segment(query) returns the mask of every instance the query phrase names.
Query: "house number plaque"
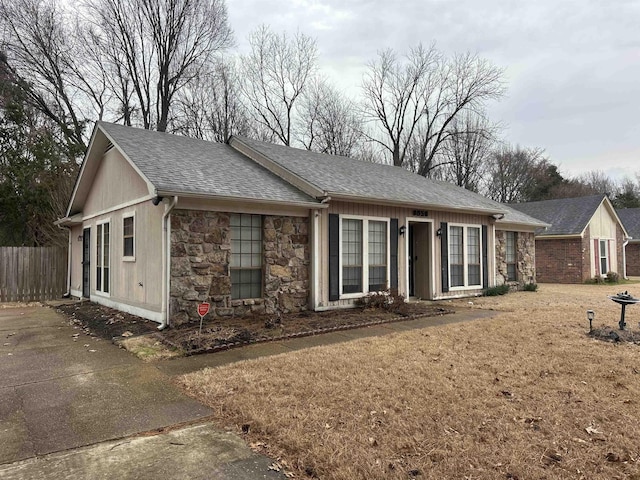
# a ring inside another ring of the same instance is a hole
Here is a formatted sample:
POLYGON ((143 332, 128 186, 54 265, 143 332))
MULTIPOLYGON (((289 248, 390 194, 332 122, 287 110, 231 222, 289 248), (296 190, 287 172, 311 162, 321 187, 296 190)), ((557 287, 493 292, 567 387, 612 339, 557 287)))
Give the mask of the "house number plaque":
POLYGON ((413 212, 413 216, 418 217, 427 217, 428 215, 428 211, 424 210, 414 210, 413 212))

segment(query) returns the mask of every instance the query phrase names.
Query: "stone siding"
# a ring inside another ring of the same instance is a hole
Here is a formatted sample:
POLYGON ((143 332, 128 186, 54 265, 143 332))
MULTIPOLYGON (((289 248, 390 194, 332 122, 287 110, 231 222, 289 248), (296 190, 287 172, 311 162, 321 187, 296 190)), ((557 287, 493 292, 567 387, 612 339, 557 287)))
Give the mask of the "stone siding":
POLYGON ((263 216, 263 298, 238 300, 231 300, 231 279, 229 266, 231 253, 230 213, 186 210, 175 210, 171 215, 171 286, 170 291, 171 325, 177 325, 198 321, 197 304, 206 301, 212 305, 208 317, 241 316, 251 313, 273 314, 279 311, 285 313, 305 310, 308 306, 310 262, 309 239, 308 234, 309 222, 307 217, 263 216))
MULTIPOLYGON (((516 236, 517 262, 517 282, 508 282, 520 285, 536 282, 536 269, 535 265, 536 257, 536 245, 533 233, 525 232, 517 232, 516 236)), ((506 244, 506 231, 496 230, 496 285, 502 285, 507 282, 506 244)))

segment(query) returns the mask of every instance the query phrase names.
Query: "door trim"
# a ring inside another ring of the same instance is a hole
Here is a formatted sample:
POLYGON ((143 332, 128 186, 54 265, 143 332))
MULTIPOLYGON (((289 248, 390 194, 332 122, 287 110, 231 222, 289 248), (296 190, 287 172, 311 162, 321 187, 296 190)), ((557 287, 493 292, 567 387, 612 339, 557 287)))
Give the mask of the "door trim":
MULTIPOLYGON (((431 264, 435 266, 435 245, 437 237, 435 235, 434 221, 435 220, 421 217, 405 217, 405 232, 409 232, 410 223, 430 223, 432 235, 431 238, 429 255, 431 264)), ((407 233, 404 237, 405 249, 405 257, 404 261, 405 269, 405 298, 409 299, 409 274, 409 236, 407 233)), ((429 295, 431 299, 435 298, 436 273, 436 269, 432 267, 429 289, 429 295)))

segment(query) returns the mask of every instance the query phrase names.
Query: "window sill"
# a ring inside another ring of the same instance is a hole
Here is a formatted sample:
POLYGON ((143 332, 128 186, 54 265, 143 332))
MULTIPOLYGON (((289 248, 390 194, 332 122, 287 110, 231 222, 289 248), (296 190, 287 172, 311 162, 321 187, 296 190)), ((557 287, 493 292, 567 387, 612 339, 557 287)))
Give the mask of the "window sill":
POLYGON ((97 296, 108 298, 110 297, 110 293, 108 292, 104 292, 95 290, 97 291, 92 292, 97 296))
POLYGON ((450 287, 449 290, 454 291, 475 290, 482 289, 482 285, 472 285, 468 286, 462 286, 450 287))
POLYGON ((136 261, 136 257, 123 257, 122 260, 124 262, 134 262, 136 261))

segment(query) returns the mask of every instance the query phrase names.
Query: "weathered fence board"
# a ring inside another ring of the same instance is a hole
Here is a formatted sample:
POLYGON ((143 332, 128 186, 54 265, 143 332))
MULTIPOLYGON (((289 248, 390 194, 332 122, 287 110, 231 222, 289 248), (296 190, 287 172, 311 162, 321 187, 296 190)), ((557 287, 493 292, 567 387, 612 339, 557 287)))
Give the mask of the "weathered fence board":
POLYGON ((57 247, 0 247, 0 302, 22 302, 50 300, 60 298, 66 291, 67 267, 67 252, 65 248, 57 247))

